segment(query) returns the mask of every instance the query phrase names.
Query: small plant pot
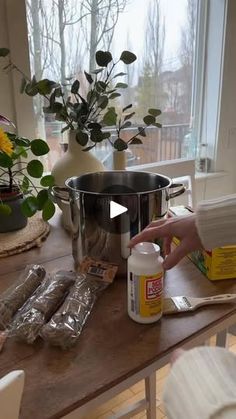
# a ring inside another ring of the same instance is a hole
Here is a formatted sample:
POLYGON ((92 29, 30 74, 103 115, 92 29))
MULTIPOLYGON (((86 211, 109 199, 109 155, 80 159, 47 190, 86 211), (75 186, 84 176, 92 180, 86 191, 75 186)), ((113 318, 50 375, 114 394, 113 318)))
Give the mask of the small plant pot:
POLYGON ((10 215, 0 214, 0 233, 4 233, 17 230, 24 228, 27 224, 27 217, 22 213, 21 208, 21 204, 23 201, 23 194, 19 190, 15 189, 9 193, 7 186, 0 186, 0 202, 10 206, 12 211, 10 215))

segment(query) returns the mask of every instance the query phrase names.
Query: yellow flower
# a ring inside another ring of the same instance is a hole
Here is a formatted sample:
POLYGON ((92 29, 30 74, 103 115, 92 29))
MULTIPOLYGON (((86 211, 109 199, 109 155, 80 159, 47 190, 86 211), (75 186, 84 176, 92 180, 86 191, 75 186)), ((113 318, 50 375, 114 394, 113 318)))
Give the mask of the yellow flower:
POLYGON ((5 153, 9 156, 11 156, 13 152, 13 145, 12 143, 5 132, 0 128, 0 151, 4 152, 5 153))

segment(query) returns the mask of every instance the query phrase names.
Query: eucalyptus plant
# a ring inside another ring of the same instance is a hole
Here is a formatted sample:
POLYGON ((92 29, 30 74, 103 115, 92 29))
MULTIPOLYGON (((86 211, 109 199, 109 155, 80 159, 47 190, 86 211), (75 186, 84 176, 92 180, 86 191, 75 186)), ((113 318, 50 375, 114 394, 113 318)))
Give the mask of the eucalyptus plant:
MULTIPOLYGON (((43 110, 47 114, 54 114, 56 120, 62 121, 64 125, 62 132, 69 130, 75 130, 77 142, 84 147, 84 152, 92 149, 96 144, 106 140, 117 150, 121 151, 127 149, 129 145, 136 144, 142 144, 142 137, 146 136, 145 128, 151 125, 161 128, 161 124, 156 119, 162 112, 158 109, 150 108, 147 112, 143 119, 144 126, 137 127, 136 133, 130 136, 129 140, 122 139, 122 131, 132 126, 132 119, 136 113, 132 109, 133 105, 129 104, 120 111, 116 107, 112 105, 112 101, 122 95, 121 90, 128 88, 127 84, 119 81, 119 79, 125 76, 126 72, 117 72, 117 66, 119 62, 123 62, 126 66, 132 64, 137 58, 135 54, 129 51, 123 51, 117 61, 115 61, 110 51, 96 51, 96 60, 97 68, 89 74, 84 70, 84 76, 88 85, 88 93, 84 95, 81 80, 76 79, 68 85, 64 86, 52 80, 45 78, 37 81, 34 75, 31 79, 27 78, 15 64, 10 59, 4 69, 7 71, 15 69, 22 74, 21 92, 33 97, 38 94, 44 97, 46 105, 43 110), (115 127, 115 139, 112 141, 113 133, 109 131, 109 127, 115 127)), ((0 57, 5 57, 9 55, 9 50, 5 48, 0 48, 0 57)))

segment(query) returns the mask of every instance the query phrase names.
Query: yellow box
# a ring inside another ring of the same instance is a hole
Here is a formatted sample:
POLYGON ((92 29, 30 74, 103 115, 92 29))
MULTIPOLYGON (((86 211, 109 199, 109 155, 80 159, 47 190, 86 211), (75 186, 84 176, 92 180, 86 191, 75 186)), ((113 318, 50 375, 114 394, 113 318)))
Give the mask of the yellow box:
MULTIPOLYGON (((234 278, 236 279, 236 245, 231 245, 218 248, 215 248, 210 251, 203 250, 191 252, 188 256, 199 269, 206 275, 208 279, 213 280, 218 280, 234 278)), ((169 216, 172 217, 173 216, 190 214, 194 211, 186 207, 181 206, 177 207, 171 207, 169 216)), ((180 239, 174 237, 173 242, 176 246, 180 243, 180 239)))

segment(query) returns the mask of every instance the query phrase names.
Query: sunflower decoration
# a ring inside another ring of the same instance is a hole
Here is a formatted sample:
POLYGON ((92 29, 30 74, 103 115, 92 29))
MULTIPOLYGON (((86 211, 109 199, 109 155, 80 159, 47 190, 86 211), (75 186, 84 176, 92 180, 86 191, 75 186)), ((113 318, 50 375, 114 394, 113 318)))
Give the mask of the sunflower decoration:
POLYGON ((0 151, 6 154, 10 157, 12 156, 13 152, 13 144, 6 133, 4 132, 2 128, 0 128, 0 151))

